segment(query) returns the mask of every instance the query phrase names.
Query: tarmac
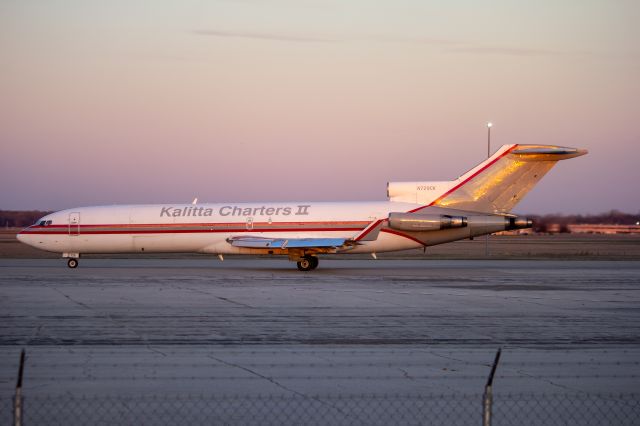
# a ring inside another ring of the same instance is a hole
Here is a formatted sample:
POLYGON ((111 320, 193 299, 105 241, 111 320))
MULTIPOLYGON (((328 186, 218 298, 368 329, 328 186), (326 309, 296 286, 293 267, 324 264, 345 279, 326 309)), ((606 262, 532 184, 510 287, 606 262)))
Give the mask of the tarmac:
POLYGON ((504 348, 494 384, 496 393, 525 392, 640 392, 640 261, 473 260, 321 260, 319 270, 302 274, 285 259, 244 258, 218 259, 131 259, 82 259, 77 270, 68 269, 62 259, 0 259, 0 398, 13 395, 20 350, 26 348, 25 395, 144 395, 198 393, 230 395, 386 394, 481 393, 497 349, 504 348))

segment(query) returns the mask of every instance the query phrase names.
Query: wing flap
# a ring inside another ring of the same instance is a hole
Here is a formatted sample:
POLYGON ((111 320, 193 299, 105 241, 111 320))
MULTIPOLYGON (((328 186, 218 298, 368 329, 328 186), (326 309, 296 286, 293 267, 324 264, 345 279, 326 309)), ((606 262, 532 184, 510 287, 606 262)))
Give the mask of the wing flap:
POLYGON ((245 248, 268 249, 300 249, 323 248, 338 248, 355 244, 354 240, 341 238, 277 238, 249 237, 240 236, 226 239, 232 246, 245 248))

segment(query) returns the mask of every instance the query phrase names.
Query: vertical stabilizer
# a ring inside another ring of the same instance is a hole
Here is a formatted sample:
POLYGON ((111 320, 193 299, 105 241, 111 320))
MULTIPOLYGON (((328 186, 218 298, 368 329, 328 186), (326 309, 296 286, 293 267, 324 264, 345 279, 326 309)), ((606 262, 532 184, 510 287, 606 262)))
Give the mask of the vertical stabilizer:
POLYGON ((432 201, 429 205, 488 213, 507 213, 519 202, 558 161, 584 155, 588 151, 580 149, 545 145, 503 145, 494 155, 457 179, 451 182, 451 187, 432 201))

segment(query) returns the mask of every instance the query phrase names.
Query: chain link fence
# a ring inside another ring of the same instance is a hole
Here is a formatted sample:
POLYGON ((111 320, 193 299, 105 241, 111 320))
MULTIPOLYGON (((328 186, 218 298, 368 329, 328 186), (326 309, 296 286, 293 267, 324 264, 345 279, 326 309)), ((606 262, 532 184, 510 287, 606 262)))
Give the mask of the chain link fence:
POLYGON ((500 425, 518 424, 524 425, 640 425, 640 394, 548 394, 540 395, 532 394, 526 395, 520 394, 518 395, 503 395, 498 397, 494 396, 493 413, 493 425, 500 425))
MULTIPOLYGON (((421 425, 426 424, 471 425, 481 424, 482 412, 482 395, 347 395, 277 396, 162 395, 139 397, 105 396, 41 396, 23 397, 22 425, 163 425, 186 424, 259 425, 421 425)), ((494 396, 492 425, 634 425, 640 422, 640 395, 636 394, 499 394, 494 396)), ((9 398, 3 400, 0 410, 0 423, 11 424, 13 401, 9 398)))
MULTIPOLYGON (((111 377, 113 383, 119 383, 122 390, 91 395, 80 393, 44 393, 38 389, 23 393, 23 380, 25 356, 24 350, 20 357, 20 363, 14 396, 0 393, 0 424, 27 425, 159 425, 192 424, 253 425, 414 425, 433 424, 466 425, 640 425, 640 394, 591 392, 553 393, 544 392, 511 394, 493 390, 493 377, 499 363, 501 350, 497 352, 483 393, 465 394, 458 393, 442 394, 414 392, 405 394, 376 392, 361 394, 351 392, 318 394, 287 388, 288 393, 262 395, 245 382, 240 387, 242 394, 229 395, 221 388, 218 393, 157 393, 150 389, 138 394, 127 386, 136 380, 122 380, 125 376, 111 377)), ((308 385, 329 377, 317 375, 305 379, 307 390, 313 388, 308 385)), ((170 364, 157 364, 152 370, 165 371, 170 364)), ((49 374, 54 374, 56 366, 47 365, 49 374)), ((156 374, 147 371, 148 377, 157 378, 156 374)), ((364 381, 369 387, 376 382, 364 381)), ((386 376, 382 375, 376 378, 384 381, 386 376)), ((215 380, 215 374, 205 380, 215 380)), ((235 381, 240 377, 229 377, 235 381)), ((187 377, 180 380, 193 380, 187 377)))

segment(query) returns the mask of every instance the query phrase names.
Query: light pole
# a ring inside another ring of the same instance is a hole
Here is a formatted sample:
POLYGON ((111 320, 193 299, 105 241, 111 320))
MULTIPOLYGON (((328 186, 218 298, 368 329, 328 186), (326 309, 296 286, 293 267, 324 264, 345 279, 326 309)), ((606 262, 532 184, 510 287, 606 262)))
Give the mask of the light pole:
MULTIPOLYGON (((492 122, 488 122, 487 125, 487 131, 488 129, 487 138, 487 158, 490 158, 490 153, 491 133, 491 129, 493 125, 492 122)), ((485 237, 485 256, 488 257, 489 255, 489 235, 488 233, 485 237)))
POLYGON ((490 156, 490 152, 491 134, 491 129, 493 125, 492 122, 488 122, 487 125, 488 132, 487 145, 487 158, 491 157, 490 156))

